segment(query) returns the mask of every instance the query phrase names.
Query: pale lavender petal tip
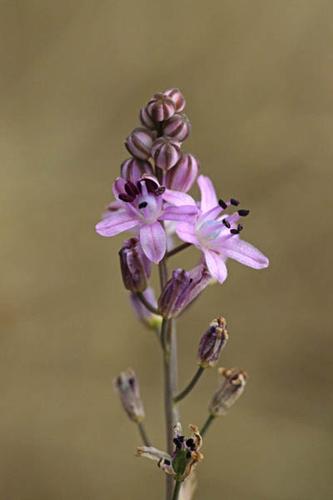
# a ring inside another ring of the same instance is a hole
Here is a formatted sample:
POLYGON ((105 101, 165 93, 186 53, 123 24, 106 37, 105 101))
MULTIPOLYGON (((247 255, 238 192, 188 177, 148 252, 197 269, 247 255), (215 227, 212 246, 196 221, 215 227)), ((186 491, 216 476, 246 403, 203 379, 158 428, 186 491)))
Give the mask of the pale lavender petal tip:
POLYGON ((217 198, 215 189, 213 184, 211 180, 208 176, 200 175, 197 181, 201 194, 201 209, 204 213, 215 207, 219 203, 217 198))
POLYGON ((256 269, 261 269, 269 267, 269 259, 259 250, 251 244, 247 242, 236 237, 237 238, 231 238, 227 244, 223 247, 223 252, 226 256, 235 260, 246 266, 256 269))
POLYGON ((102 236, 107 237, 111 237, 121 233, 128 230, 132 229, 137 225, 137 221, 131 216, 126 212, 122 212, 118 211, 110 214, 110 215, 102 219, 95 227, 97 233, 102 236))
POLYGON ((226 280, 227 276, 227 268, 223 258, 215 252, 207 249, 204 253, 205 258, 208 269, 213 278, 215 278, 218 282, 222 284, 226 280))

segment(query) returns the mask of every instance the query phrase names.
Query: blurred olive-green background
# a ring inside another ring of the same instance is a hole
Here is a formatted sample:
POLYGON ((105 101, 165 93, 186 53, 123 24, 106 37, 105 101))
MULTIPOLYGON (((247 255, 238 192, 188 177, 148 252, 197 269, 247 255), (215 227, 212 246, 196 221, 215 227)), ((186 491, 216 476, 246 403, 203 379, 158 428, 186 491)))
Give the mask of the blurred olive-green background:
MULTIPOLYGON (((205 459, 198 471, 200 486, 195 500, 325 500, 333 497, 332 458, 332 334, 330 273, 332 236, 330 214, 332 208, 333 112, 333 4, 327 0, 132 1, 94 0, 0 0, 0 179, 1 183, 0 384, 0 500, 157 500, 163 498, 163 474, 150 462, 133 457, 139 439, 134 425, 125 419, 112 388, 112 379, 121 370, 131 365, 139 375, 147 413, 147 427, 156 446, 164 447, 161 359, 156 339, 136 323, 120 281, 117 252, 123 238, 103 239, 94 234, 94 226, 105 204, 111 199, 111 184, 126 153, 122 141, 138 122, 137 111, 155 91, 178 85, 187 97, 187 111, 193 125, 191 137, 183 147, 200 158, 202 171, 212 176, 222 197, 237 196, 251 212, 243 235, 271 257, 270 269, 257 272, 230 261, 227 283, 210 288, 179 323, 180 378, 182 386, 194 371, 197 342, 207 323, 219 313, 228 319, 230 339, 221 364, 242 366, 251 374, 247 392, 227 418, 217 421, 204 444, 205 459)), ((216 385, 216 374, 211 370, 182 408, 183 424, 203 422, 210 394, 216 385)), ((196 253, 189 250, 183 260, 175 258, 175 265, 195 263, 196 253)))

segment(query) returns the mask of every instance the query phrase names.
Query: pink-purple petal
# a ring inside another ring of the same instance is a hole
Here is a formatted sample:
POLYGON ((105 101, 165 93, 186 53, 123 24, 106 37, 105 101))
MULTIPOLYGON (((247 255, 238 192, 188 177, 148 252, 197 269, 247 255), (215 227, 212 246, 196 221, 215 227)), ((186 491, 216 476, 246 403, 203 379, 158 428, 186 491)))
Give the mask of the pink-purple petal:
POLYGON ((226 241, 223 247, 223 254, 230 258, 234 259, 242 264, 250 267, 256 269, 262 269, 268 267, 269 263, 269 260, 264 254, 251 244, 247 242, 242 240, 239 237, 235 236, 226 241))
POLYGON ((152 224, 144 224, 140 229, 140 242, 143 250, 148 259, 157 264, 161 261, 165 254, 166 250, 166 235, 165 231, 160 222, 156 222, 152 224))
POLYGON ((207 212, 218 205, 218 201, 213 183, 209 177, 203 175, 199 175, 197 182, 201 193, 201 209, 203 213, 207 212))
POLYGON ((196 245, 198 245, 198 241, 195 234, 195 228, 193 224, 185 222, 184 222, 177 224, 176 231, 178 237, 185 242, 190 243, 196 245))
POLYGON ((216 206, 215 206, 208 211, 204 213, 201 213, 200 217, 198 219, 198 223, 199 225, 209 220, 216 220, 221 212, 222 210, 222 208, 218 205, 216 206))
POLYGON ((162 196, 164 200, 172 205, 178 206, 189 205, 196 206, 196 203, 194 199, 189 195, 183 192, 166 189, 162 196))
POLYGON ((170 206, 165 208, 163 213, 160 217, 160 220, 164 220, 181 221, 187 222, 197 214, 197 208, 193 206, 170 206))
POLYGON ((213 251, 209 250, 205 250, 204 253, 205 258, 208 269, 213 278, 214 278, 222 284, 227 277, 227 268, 224 261, 223 257, 213 251))
POLYGON ((117 177, 113 184, 112 190, 114 195, 117 200, 119 195, 119 194, 125 192, 125 188, 126 180, 121 177, 117 177))
POLYGON ((134 228, 139 223, 133 217, 125 211, 119 211, 121 210, 111 213, 106 217, 101 220, 95 227, 97 233, 102 236, 106 237, 110 237, 114 236, 123 232, 134 228))

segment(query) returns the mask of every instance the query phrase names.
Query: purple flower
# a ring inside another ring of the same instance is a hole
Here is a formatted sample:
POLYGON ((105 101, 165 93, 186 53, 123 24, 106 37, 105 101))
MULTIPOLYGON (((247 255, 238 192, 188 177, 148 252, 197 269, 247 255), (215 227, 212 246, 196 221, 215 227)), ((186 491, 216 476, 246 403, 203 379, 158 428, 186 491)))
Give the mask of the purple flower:
POLYGON ((243 264, 256 269, 266 268, 269 264, 268 258, 252 245, 240 239, 239 234, 243 228, 238 222, 240 218, 248 215, 249 211, 240 209, 230 215, 220 214, 227 208, 231 206, 238 206, 239 202, 235 199, 231 199, 226 202, 221 199, 217 199, 216 193, 212 182, 208 177, 201 175, 198 179, 198 183, 201 193, 201 198, 200 211, 196 218, 191 221, 177 223, 177 236, 184 241, 192 244, 202 251, 208 268, 212 276, 222 284, 227 276, 226 259, 231 258, 243 264))
POLYGON ((134 230, 138 233, 141 246, 148 259, 155 263, 160 262, 166 253, 166 234, 161 222, 166 220, 177 221, 190 221, 197 212, 197 208, 192 198, 184 193, 168 190, 159 184, 156 178, 152 176, 144 176, 136 182, 128 181, 120 177, 114 182, 113 189, 117 202, 113 210, 109 211, 96 226, 96 232, 102 236, 111 237, 129 230, 134 230))

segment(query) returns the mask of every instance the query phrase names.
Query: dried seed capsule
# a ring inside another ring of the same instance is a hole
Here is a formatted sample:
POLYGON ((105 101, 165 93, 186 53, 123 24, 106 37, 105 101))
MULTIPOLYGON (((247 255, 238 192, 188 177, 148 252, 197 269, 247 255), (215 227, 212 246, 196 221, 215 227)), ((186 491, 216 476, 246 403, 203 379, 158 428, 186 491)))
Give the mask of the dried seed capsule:
POLYGON ((153 175, 153 170, 151 165, 149 161, 141 160, 134 158, 129 158, 122 163, 120 169, 120 174, 122 178, 128 181, 135 183, 145 174, 149 175, 153 175))
POLYGON ((209 367, 213 367, 218 361, 220 354, 226 343, 228 339, 228 334, 226 328, 226 322, 223 317, 219 317, 211 322, 207 331, 202 335, 199 346, 198 353, 199 364, 204 368, 209 367))
POLYGON ((243 393, 248 377, 246 372, 235 368, 231 369, 225 369, 218 369, 223 378, 220 386, 214 394, 209 406, 210 413, 214 416, 220 416, 225 414, 230 407, 234 404, 241 395, 243 393))
POLYGON ((144 254, 141 248, 139 241, 135 238, 130 239, 125 241, 123 246, 119 252, 121 270, 123 281, 125 288, 133 292, 143 292, 147 287, 147 281, 151 271, 151 263, 144 254))
POLYGON ((159 310, 164 318, 170 318, 178 316, 207 286, 211 281, 211 277, 208 271, 203 265, 200 265, 188 272, 182 269, 177 269, 173 271, 171 279, 166 284, 162 292, 158 302, 159 306, 159 310))
POLYGON ((186 103, 184 96, 178 88, 172 88, 165 91, 164 90, 164 94, 171 98, 174 103, 177 112, 180 112, 184 110, 186 103))
POLYGON ((179 160, 181 156, 180 146, 179 142, 167 137, 161 137, 155 141, 151 149, 151 153, 156 165, 163 170, 167 170, 175 165, 179 160))
POLYGON ((132 368, 120 373, 120 374, 114 381, 114 386, 119 395, 122 405, 125 411, 130 419, 135 422, 141 422, 145 416, 143 404, 140 395, 139 385, 138 380, 135 373, 132 368))
POLYGON ((185 140, 189 136, 191 128, 191 125, 189 120, 185 114, 175 114, 163 125, 163 131, 164 135, 171 137, 181 142, 185 140))
POLYGON ((157 93, 151 98, 146 107, 148 113, 154 122, 161 122, 167 120, 172 116, 173 116, 176 111, 174 102, 171 98, 166 95, 162 93, 157 93))
POLYGON ((142 109, 141 107, 139 114, 139 118, 143 126, 149 129, 154 130, 156 129, 156 123, 151 117, 148 112, 147 107, 143 107, 142 109))
POLYGON ((165 183, 167 188, 174 190, 185 192, 189 191, 193 185, 197 177, 199 169, 199 163, 197 159, 191 154, 185 153, 181 157, 175 166, 168 170, 166 174, 166 178, 165 183))
POLYGON ((125 146, 132 155, 139 159, 143 160, 147 160, 151 155, 151 149, 155 138, 155 134, 151 131, 145 128, 139 127, 135 128, 127 138, 125 142, 125 146))

